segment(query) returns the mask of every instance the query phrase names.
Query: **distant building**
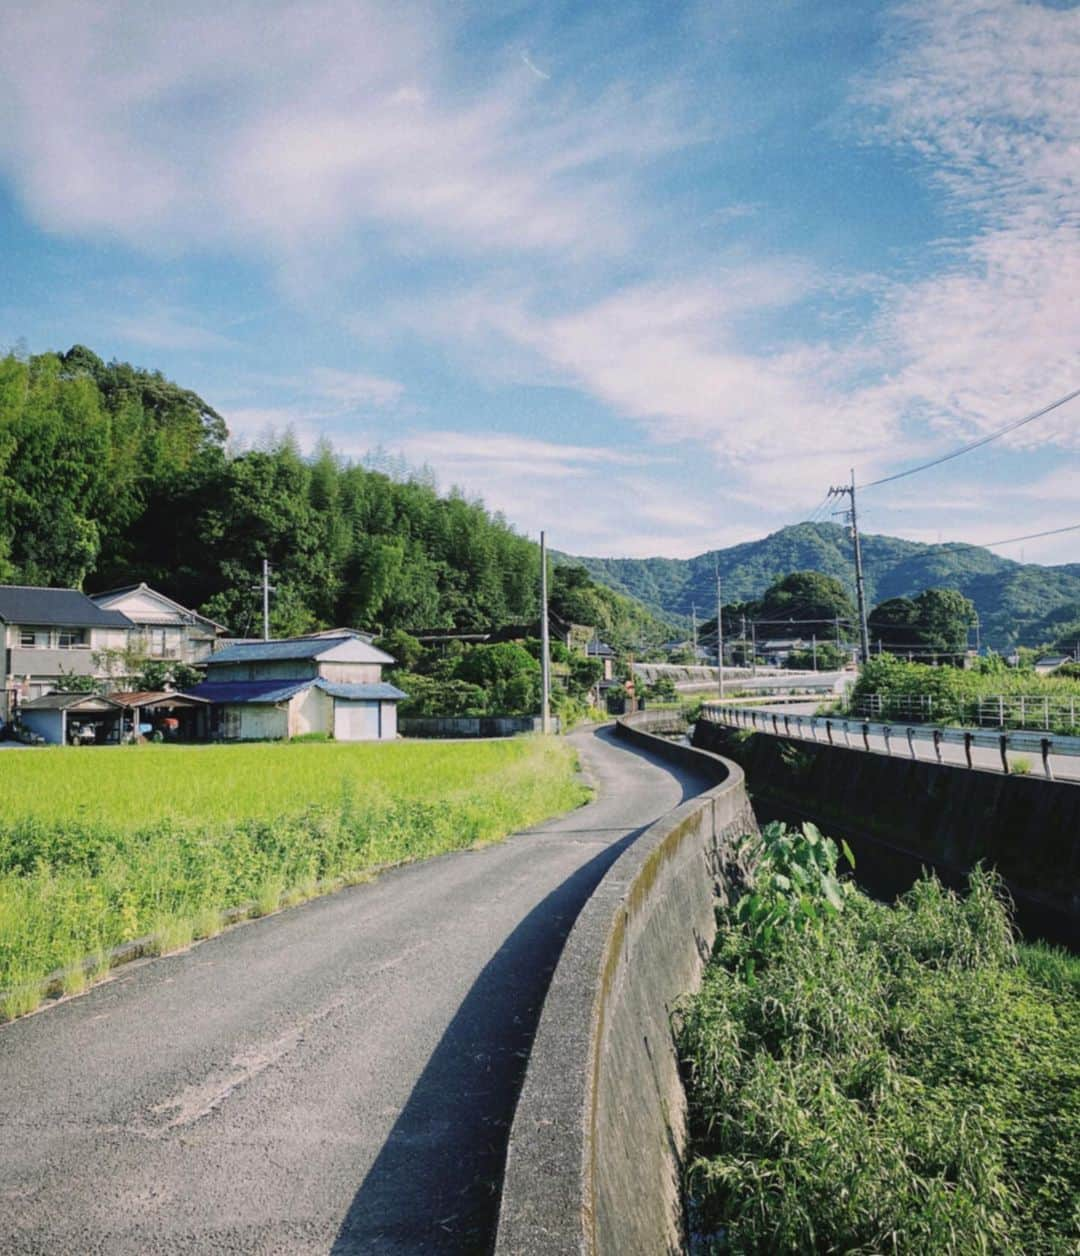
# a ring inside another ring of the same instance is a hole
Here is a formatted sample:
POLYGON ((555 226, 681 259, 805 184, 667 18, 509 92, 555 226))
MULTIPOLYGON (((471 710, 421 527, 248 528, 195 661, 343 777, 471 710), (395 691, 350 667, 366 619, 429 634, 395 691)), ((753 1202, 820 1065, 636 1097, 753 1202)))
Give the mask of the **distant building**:
POLYGON ((613 676, 616 653, 610 645, 598 639, 593 639, 588 642, 586 646, 587 657, 600 660, 604 668, 601 679, 605 681, 611 681, 613 676))
POLYGON ((100 606, 79 590, 22 586, 0 586, 0 662, 0 718, 11 719, 17 706, 51 693, 65 676, 87 677, 104 681, 109 673, 102 663, 102 653, 125 648, 135 625, 122 612, 100 606))
POLYGON ((213 651, 218 638, 227 636, 227 629, 195 611, 188 609, 144 583, 91 595, 91 600, 104 609, 122 612, 135 626, 127 646, 154 659, 181 661, 190 664, 201 664, 213 651))
POLYGON ((282 640, 238 643, 217 651, 207 661, 207 679, 187 692, 211 703, 210 736, 228 740, 285 739, 309 733, 326 733, 341 741, 393 739, 397 734, 397 703, 408 695, 382 679, 382 668, 396 660, 348 629, 282 640))
POLYGON ((1045 656, 1039 659, 1034 663, 1033 668, 1036 673, 1042 675, 1050 675, 1066 664, 1075 661, 1068 655, 1055 655, 1053 656, 1045 656))

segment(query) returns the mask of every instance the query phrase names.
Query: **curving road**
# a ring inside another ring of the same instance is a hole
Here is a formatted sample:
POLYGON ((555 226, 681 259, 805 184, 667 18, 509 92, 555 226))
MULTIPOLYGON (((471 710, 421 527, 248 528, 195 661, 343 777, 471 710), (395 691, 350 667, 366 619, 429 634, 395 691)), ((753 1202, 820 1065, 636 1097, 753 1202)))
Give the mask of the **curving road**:
POLYGON ((180 955, 134 964, 85 995, 0 1029, 0 1252, 110 1254, 484 1252, 493 1232, 508 1127, 540 1005, 564 938, 589 893, 625 844, 658 817, 709 784, 615 741, 608 730, 573 736, 598 793, 590 805, 488 849, 444 856, 229 932, 180 955))

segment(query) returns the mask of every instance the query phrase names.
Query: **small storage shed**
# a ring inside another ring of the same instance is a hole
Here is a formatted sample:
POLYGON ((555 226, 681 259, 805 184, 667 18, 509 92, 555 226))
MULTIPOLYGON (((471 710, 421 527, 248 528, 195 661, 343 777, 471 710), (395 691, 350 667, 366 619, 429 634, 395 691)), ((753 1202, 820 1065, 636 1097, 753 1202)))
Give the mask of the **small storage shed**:
POLYGON ((99 744, 109 741, 119 741, 122 733, 123 706, 110 698, 95 694, 77 693, 54 693, 33 699, 20 705, 18 715, 20 723, 30 731, 42 737, 50 745, 64 745, 75 739, 92 741, 99 744))

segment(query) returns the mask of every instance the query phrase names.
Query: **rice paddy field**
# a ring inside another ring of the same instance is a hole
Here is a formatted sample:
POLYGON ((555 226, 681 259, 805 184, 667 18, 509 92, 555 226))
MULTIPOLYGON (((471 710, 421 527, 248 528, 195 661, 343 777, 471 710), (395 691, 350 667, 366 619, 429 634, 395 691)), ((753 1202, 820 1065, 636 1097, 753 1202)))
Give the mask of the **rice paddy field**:
POLYGON ((881 904, 834 878, 835 847, 822 865, 820 851, 792 861, 790 843, 779 861, 767 854, 739 910, 723 912, 717 946, 701 990, 684 1008, 678 1034, 692 1125, 686 1189, 694 1253, 752 1253, 1076 1253, 1080 1246, 1080 961, 1076 956, 1044 946, 1018 945, 998 883, 989 873, 974 873, 967 896, 956 896, 933 879, 922 879, 895 906, 881 904))
POLYGON ((110 948, 151 935, 153 949, 170 950, 219 931, 225 911, 242 907, 257 915, 374 874, 380 867, 489 843, 580 804, 587 798, 571 747, 557 739, 519 738, 493 742, 352 744, 336 743, 268 743, 188 747, 63 748, 6 752, 0 759, 0 1018, 24 1014, 39 1005, 48 973, 64 968, 63 989, 72 993, 108 969, 110 948))

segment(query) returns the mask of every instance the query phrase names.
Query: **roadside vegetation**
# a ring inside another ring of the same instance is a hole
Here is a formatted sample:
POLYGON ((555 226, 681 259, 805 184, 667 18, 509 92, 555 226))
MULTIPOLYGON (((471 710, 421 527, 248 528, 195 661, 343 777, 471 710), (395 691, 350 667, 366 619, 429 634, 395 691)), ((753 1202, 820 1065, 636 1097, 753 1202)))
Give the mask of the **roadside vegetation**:
POLYGON ((861 1253, 1073 1253, 1080 1242, 1080 993, 1080 959, 1049 947, 1017 945, 1000 885, 991 873, 973 872, 966 897, 955 896, 930 877, 920 881, 894 906, 881 905, 837 877, 837 847, 809 824, 799 831, 770 824, 752 853, 757 865, 741 898, 721 915, 718 941, 701 990, 683 1009, 677 1031, 689 1098, 691 1137, 686 1184, 694 1250, 700 1253, 856 1252, 861 1253))
POLYGON ((583 802, 588 793, 576 776, 573 750, 558 739, 525 738, 467 744, 264 744, 181 748, 148 746, 106 754, 93 749, 61 749, 5 756, 0 823, 0 1019, 23 1014, 40 1003, 44 978, 59 967, 70 970, 64 988, 74 992, 87 981, 81 961, 96 956, 90 977, 107 970, 109 948, 153 934, 152 949, 171 950, 219 931, 225 910, 244 907, 256 916, 372 874, 382 867, 491 842, 583 802))
POLYGON ((997 698, 1002 698, 1000 709, 1005 727, 1022 725, 1020 698, 1024 699, 1023 721, 1031 728, 1048 724, 1051 730, 1067 734, 1080 734, 1080 678, 1064 668, 1062 674, 1039 675, 1030 668, 1010 668, 997 655, 982 659, 973 668, 937 667, 882 655, 864 664, 850 695, 848 709, 855 714, 862 714, 866 702, 874 695, 880 698, 880 716, 889 719, 903 719, 912 722, 947 722, 962 725, 979 725, 996 723, 998 713, 997 698))

